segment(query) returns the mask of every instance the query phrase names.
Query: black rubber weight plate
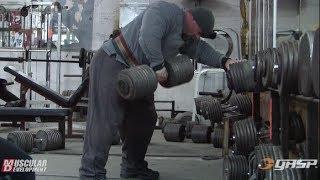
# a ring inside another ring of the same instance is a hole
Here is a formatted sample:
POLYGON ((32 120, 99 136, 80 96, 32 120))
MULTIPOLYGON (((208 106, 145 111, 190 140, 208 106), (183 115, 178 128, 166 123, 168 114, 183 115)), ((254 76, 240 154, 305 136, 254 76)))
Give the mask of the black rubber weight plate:
POLYGON ((319 50, 320 33, 320 28, 318 28, 315 33, 314 38, 312 60, 312 68, 311 70, 312 74, 312 78, 313 86, 315 94, 318 98, 320 97, 319 86, 319 64, 320 66, 319 59, 319 54, 320 48, 319 50))
POLYGON ((314 32, 309 31, 304 34, 301 38, 299 44, 298 56, 299 60, 299 79, 298 83, 299 87, 299 92, 305 96, 312 96, 312 91, 311 71, 311 55, 313 46, 314 32))

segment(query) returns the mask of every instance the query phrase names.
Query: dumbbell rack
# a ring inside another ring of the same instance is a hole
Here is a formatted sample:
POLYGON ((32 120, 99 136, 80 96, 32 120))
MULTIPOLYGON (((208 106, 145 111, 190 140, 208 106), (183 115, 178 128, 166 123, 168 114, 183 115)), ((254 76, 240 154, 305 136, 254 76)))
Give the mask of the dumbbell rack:
MULTIPOLYGON (((306 155, 305 159, 319 159, 319 152, 320 148, 319 137, 319 131, 320 127, 319 124, 320 104, 320 100, 312 97, 307 97, 300 95, 290 94, 284 95, 280 95, 278 91, 270 88, 271 100, 270 106, 271 114, 270 119, 271 124, 270 133, 270 137, 272 144, 281 146, 284 158, 287 159, 289 158, 289 146, 288 148, 289 140, 289 115, 288 117, 289 111, 290 102, 294 100, 307 104, 306 134, 306 155)), ((258 125, 261 121, 260 112, 260 93, 254 92, 253 95, 253 104, 254 108, 253 112, 253 116, 258 125)), ((307 180, 319 179, 318 169, 314 167, 310 167, 310 169, 306 169, 306 176, 307 180)))

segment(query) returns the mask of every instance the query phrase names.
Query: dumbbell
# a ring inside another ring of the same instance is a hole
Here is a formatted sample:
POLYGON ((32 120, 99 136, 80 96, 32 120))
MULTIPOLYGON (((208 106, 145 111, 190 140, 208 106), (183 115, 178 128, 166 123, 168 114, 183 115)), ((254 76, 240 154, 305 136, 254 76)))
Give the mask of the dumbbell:
POLYGON ((224 131, 224 126, 222 124, 218 124, 214 129, 211 135, 211 139, 212 143, 215 148, 221 148, 223 147, 224 131))
POLYGON ((211 138, 212 128, 211 126, 199 124, 200 125, 193 125, 191 132, 191 140, 195 143, 209 143, 211 142, 211 138))
POLYGON ((248 161, 245 156, 239 155, 229 155, 223 158, 223 175, 225 179, 230 180, 247 180, 248 178, 248 174, 249 170, 248 161))
POLYGON ((59 130, 52 129, 48 129, 44 130, 40 130, 36 133, 35 142, 36 147, 41 151, 54 150, 62 148, 63 144, 63 137, 59 130))
POLYGON ((164 127, 163 131, 164 137, 166 141, 175 142, 180 142, 184 141, 186 134, 185 130, 185 126, 183 124, 175 123, 167 123, 164 127))
POLYGON ((239 113, 246 115, 251 115, 252 107, 252 105, 251 100, 249 96, 240 94, 232 95, 228 103, 222 104, 221 104, 220 100, 217 99, 210 96, 203 96, 195 98, 195 103, 197 114, 202 115, 205 119, 209 119, 213 125, 222 121, 223 113, 234 111, 239 111, 239 113))
MULTIPOLYGON (((146 65, 139 65, 120 71, 117 82, 117 90, 121 97, 128 100, 138 99, 148 95, 153 94, 157 87, 158 81, 155 73, 153 69, 146 65)), ((168 72, 168 78, 166 82, 159 83, 164 87, 169 88, 191 81, 193 77, 194 71, 192 63, 188 57, 184 55, 179 55, 171 59, 165 61, 165 66, 168 72)))
POLYGON ((293 141, 293 142, 297 144, 298 143, 302 143, 305 139, 306 138, 305 134, 305 128, 301 117, 298 113, 293 111, 289 113, 289 139, 293 141))
POLYGON ((28 131, 13 131, 15 132, 10 132, 7 136, 7 140, 10 142, 14 144, 21 149, 26 152, 31 152, 34 146, 34 140, 32 132, 28 131))

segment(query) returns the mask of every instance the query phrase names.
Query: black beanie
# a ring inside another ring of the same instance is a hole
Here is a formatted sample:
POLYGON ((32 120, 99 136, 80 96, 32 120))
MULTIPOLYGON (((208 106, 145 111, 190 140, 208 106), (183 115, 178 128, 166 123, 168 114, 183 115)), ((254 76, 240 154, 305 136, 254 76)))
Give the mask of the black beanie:
POLYGON ((190 10, 192 15, 194 19, 200 27, 203 33, 203 37, 207 37, 211 35, 212 35, 215 21, 214 16, 211 10, 207 8, 203 7, 195 7, 190 10))

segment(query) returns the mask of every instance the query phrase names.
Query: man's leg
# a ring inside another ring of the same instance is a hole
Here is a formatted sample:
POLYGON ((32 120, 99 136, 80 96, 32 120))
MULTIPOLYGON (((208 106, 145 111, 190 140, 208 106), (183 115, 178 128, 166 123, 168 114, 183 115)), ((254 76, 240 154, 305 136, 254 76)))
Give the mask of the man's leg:
POLYGON ((150 179, 155 179, 160 175, 156 172, 153 172, 147 168, 147 164, 144 160, 147 149, 149 144, 156 124, 157 116, 155 109, 153 96, 144 99, 127 102, 125 107, 126 107, 125 117, 123 125, 120 131, 122 133, 122 137, 124 141, 123 148, 122 146, 123 156, 121 166, 121 177, 150 177, 150 179))
POLYGON ((86 128, 81 166, 79 170, 81 179, 105 179, 106 173, 105 167, 113 137, 117 132, 119 125, 123 119, 123 108, 121 103, 121 99, 116 90, 116 83, 118 72, 124 68, 119 62, 115 61, 115 59, 110 57, 100 49, 94 57, 90 65, 89 82, 89 103, 86 128))

